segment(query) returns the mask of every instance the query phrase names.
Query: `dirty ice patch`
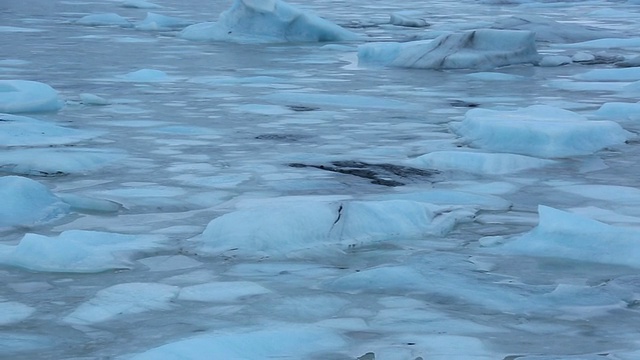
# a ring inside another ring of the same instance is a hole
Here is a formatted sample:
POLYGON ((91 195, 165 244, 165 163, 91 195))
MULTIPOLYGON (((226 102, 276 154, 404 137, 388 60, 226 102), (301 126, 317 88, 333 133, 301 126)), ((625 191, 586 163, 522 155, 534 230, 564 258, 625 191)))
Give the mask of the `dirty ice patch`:
POLYGON ((93 138, 100 134, 96 132, 84 131, 55 125, 51 123, 24 116, 5 114, 0 113, 0 146, 8 147, 17 146, 25 147, 34 146, 64 145, 75 143, 93 138))
POLYGON ((492 250, 500 253, 542 257, 564 258, 573 260, 627 266, 640 268, 640 229, 623 227, 609 225, 589 218, 544 206, 539 206, 539 225, 529 232, 506 243, 492 250))
POLYGON ((64 322, 76 325, 87 325, 112 320, 125 319, 130 315, 137 314, 149 311, 155 311, 168 310, 172 307, 171 303, 176 297, 179 291, 179 287, 170 285, 155 283, 125 283, 112 286, 97 292, 94 298, 82 304, 74 311, 64 318, 64 322))
POLYGON ((50 86, 41 82, 22 80, 0 80, 0 113, 46 112, 51 111, 56 111, 63 107, 63 103, 59 97, 57 91, 50 86))
POLYGON ((235 302, 243 298, 261 295, 270 293, 271 291, 256 283, 245 281, 233 281, 231 282, 214 282, 190 286, 181 289, 178 298, 179 300, 183 300, 207 302, 217 302, 230 303, 235 302))
POLYGON ((499 153, 487 153, 463 151, 436 151, 417 157, 406 162, 409 166, 427 169, 454 170, 474 173, 495 175, 508 174, 530 169, 539 168, 556 163, 550 160, 545 160, 527 156, 513 154, 499 153))
POLYGON ((122 153, 97 149, 85 149, 81 148, 71 149, 64 149, 58 148, 48 149, 18 149, 6 150, 0 153, 0 173, 8 173, 17 175, 34 176, 59 176, 71 174, 85 174, 96 170, 109 164, 120 160, 126 156, 122 153))
POLYGON ((123 17, 115 13, 102 13, 98 14, 93 14, 85 16, 75 22, 80 25, 91 26, 112 26, 127 27, 131 27, 134 25, 123 17))
POLYGON ((131 259, 139 252, 159 248, 160 237, 155 236, 131 235, 93 231, 71 230, 54 237, 49 237, 36 234, 26 234, 17 246, 0 245, 0 263, 35 271, 46 272, 64 272, 93 273, 116 269, 131 268, 131 259))
POLYGON ((214 353, 216 358, 227 359, 260 360, 274 358, 304 359, 313 354, 324 352, 340 351, 347 345, 346 341, 333 330, 315 326, 295 324, 283 324, 273 323, 265 330, 249 329, 208 334, 198 336, 163 345, 132 357, 131 360, 153 360, 157 359, 172 360, 209 360, 214 353))
POLYGON ((305 93, 303 92, 285 91, 287 92, 279 92, 263 96, 263 98, 270 101, 288 105, 316 105, 329 106, 342 108, 377 109, 404 110, 417 110, 421 108, 413 103, 382 97, 358 95, 338 94, 305 93))
POLYGON ((250 0, 235 0, 231 7, 220 14, 218 21, 196 24, 188 27, 181 32, 180 36, 185 39, 199 41, 224 41, 246 43, 310 42, 323 42, 357 40, 359 36, 354 33, 309 12, 303 11, 280 0, 266 0, 262 1, 250 0))
POLYGON ((403 240, 419 238, 429 235, 440 235, 448 233, 458 222, 467 220, 474 215, 470 210, 444 208, 425 203, 403 200, 389 201, 356 201, 338 202, 304 201, 296 203, 278 203, 239 210, 225 214, 211 221, 201 236, 195 238, 202 246, 202 250, 213 254, 226 253, 280 257, 329 248, 343 250, 350 246, 398 239, 403 240))
POLYGON ((67 214, 69 210, 69 206, 52 193, 48 188, 38 182, 27 178, 16 176, 5 176, 0 178, 0 215, 0 228, 20 226, 35 226, 53 221, 67 214))
POLYGON ((36 310, 36 309, 18 302, 12 301, 4 301, 4 302, 0 300, 0 326, 4 326, 20 322, 24 320, 33 314, 36 310))
POLYGON ((194 23, 191 21, 175 17, 172 17, 154 13, 149 12, 144 20, 134 26, 137 30, 154 31, 170 30, 174 30, 181 29, 190 25, 194 23))
POLYGON ((443 35, 433 40, 425 40, 402 43, 371 43, 358 46, 358 60, 361 65, 376 65, 409 68, 438 69, 490 69, 503 66, 528 63, 533 64, 537 63, 539 59, 535 44, 535 34, 528 31, 518 31, 483 29, 468 32, 443 35))
POLYGON ((519 154, 545 158, 556 158, 591 154, 609 146, 620 145, 634 135, 625 130, 617 123, 610 121, 590 121, 578 114, 567 110, 543 105, 535 105, 511 111, 500 111, 484 109, 473 109, 467 112, 463 121, 451 125, 452 130, 461 136, 473 146, 492 151, 519 154))

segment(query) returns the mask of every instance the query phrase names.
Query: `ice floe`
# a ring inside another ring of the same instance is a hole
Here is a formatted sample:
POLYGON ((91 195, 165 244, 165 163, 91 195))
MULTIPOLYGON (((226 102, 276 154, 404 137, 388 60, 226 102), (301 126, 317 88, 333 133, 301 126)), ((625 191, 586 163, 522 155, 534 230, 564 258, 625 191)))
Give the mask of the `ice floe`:
POLYGON ((408 165, 420 168, 446 170, 456 170, 474 173, 495 175, 512 173, 524 170, 543 167, 554 163, 554 161, 540 159, 527 156, 513 154, 487 153, 463 151, 435 151, 407 161, 408 165))
POLYGON ((85 174, 122 159, 126 156, 120 152, 86 148, 65 149, 61 148, 52 149, 48 148, 33 148, 29 149, 13 149, 0 152, 0 173, 8 173, 16 175, 35 176, 61 176, 71 174, 85 174))
POLYGON ((150 2, 143 0, 123 0, 121 4, 121 6, 127 8, 148 9, 158 9, 163 8, 163 6, 150 2))
POLYGON ((48 85, 40 82, 23 80, 0 80, 0 113, 16 113, 56 111, 63 107, 63 103, 59 97, 58 92, 48 85))
POLYGON ((0 203, 0 228, 20 226, 33 226, 43 224, 57 219, 67 214, 69 210, 69 206, 52 193, 47 187, 33 180, 27 178, 16 176, 4 176, 0 178, 0 198, 3 200, 0 203))
POLYGON ((472 109, 467 112, 465 118, 462 122, 450 125, 452 129, 472 145, 487 150, 520 154, 546 158, 556 158, 591 154, 609 146, 621 145, 634 136, 616 123, 611 121, 590 121, 578 114, 564 109, 543 105, 535 105, 511 111, 505 111, 482 109, 472 109))
POLYGON ((522 64, 535 64, 540 60, 536 49, 534 32, 526 31, 482 29, 473 31, 443 35, 433 40, 425 40, 402 43, 371 43, 358 46, 358 60, 360 65, 375 65, 410 68, 439 69, 490 69, 507 65, 522 64))
POLYGON ((214 282, 189 286, 185 287, 181 289, 178 298, 180 300, 211 302, 227 302, 232 303, 238 301, 243 298, 248 297, 266 294, 270 293, 271 291, 256 283, 245 281, 236 281, 232 282, 214 282))
POLYGON ((148 13, 145 19, 139 23, 135 24, 135 28, 139 30, 153 31, 181 29, 190 25, 193 24, 193 21, 183 19, 154 13, 148 13))
POLYGON ((0 326, 4 326, 20 322, 24 320, 33 314, 37 310, 34 308, 18 302, 10 301, 2 301, 0 298, 0 326))
POLYGON ((128 283, 118 284, 104 289, 97 292, 94 298, 82 304, 75 310, 64 318, 64 321, 76 325, 88 325, 105 321, 122 319, 131 315, 149 311, 153 311, 168 310, 172 308, 171 301, 175 299, 179 290, 177 286, 155 283, 141 283, 128 283))
POLYGON ((549 18, 530 14, 520 14, 499 19, 490 27, 497 29, 518 30, 531 31, 535 33, 536 40, 545 42, 556 43, 573 43, 608 37, 612 37, 612 32, 602 29, 594 28, 566 22, 559 22, 549 18))
POLYGON ((231 8, 221 13, 217 22, 211 22, 196 24, 188 27, 181 32, 180 36, 188 40, 205 41, 222 41, 256 43, 289 42, 329 42, 355 40, 360 37, 356 34, 309 12, 303 11, 280 0, 266 0, 262 1, 250 0, 235 0, 231 8))
POLYGON ((72 144, 98 136, 97 132, 83 130, 79 130, 55 125, 51 123, 24 116, 5 114, 0 114, 0 146, 7 147, 30 147, 72 144))
POLYGON ((602 105, 594 114, 599 117, 604 118, 616 120, 640 120, 640 103, 609 102, 602 105))
POLYGON ((496 248, 496 252, 530 256, 562 258, 581 261, 629 266, 636 268, 640 267, 640 244, 638 240, 640 236, 640 230, 636 228, 613 226, 578 215, 545 206, 538 206, 539 223, 536 228, 496 248))
POLYGON ((115 13, 101 13, 99 14, 93 14, 85 16, 77 20, 77 24, 88 26, 111 26, 128 27, 132 27, 133 25, 130 21, 123 17, 115 13))
POLYGON ((0 263, 35 271, 48 272, 67 272, 92 273, 118 269, 130 268, 133 256, 142 251, 160 248, 161 237, 145 235, 129 235, 94 231, 74 230, 68 230, 54 237, 28 233, 23 237, 18 245, 0 245, 0 263))
POLYGON ((310 201, 294 203, 283 202, 239 210, 225 214, 211 221, 198 241, 204 245, 204 251, 216 254, 221 253, 259 255, 278 257, 293 255, 313 249, 332 248, 343 249, 352 246, 388 240, 419 238, 429 235, 441 235, 449 232, 458 221, 468 221, 474 212, 467 209, 444 207, 409 200, 391 200, 387 201, 356 201, 334 202, 310 201))

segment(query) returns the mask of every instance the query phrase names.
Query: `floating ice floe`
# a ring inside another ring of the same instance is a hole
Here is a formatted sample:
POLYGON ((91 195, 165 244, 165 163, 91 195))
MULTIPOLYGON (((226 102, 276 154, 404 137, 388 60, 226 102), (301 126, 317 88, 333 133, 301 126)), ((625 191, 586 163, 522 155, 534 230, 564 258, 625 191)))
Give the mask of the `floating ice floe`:
POLYGON ((0 80, 0 113, 46 112, 49 111, 56 111, 62 108, 63 104, 58 95, 57 91, 48 85, 43 83, 33 81, 21 80, 0 80))
POLYGON ((155 283, 123 283, 106 288, 97 292, 94 298, 82 304, 74 311, 63 319, 64 321, 75 325, 88 325, 101 322, 120 319, 136 314, 149 311, 169 310, 172 306, 171 301, 175 299, 179 291, 177 286, 155 283))
POLYGON ((535 158, 527 156, 513 154, 487 153, 463 151, 438 151, 429 153, 407 161, 407 164, 414 167, 430 169, 463 171, 473 173, 497 175, 513 173, 524 170, 538 168, 546 166, 555 163, 554 161, 535 158))
POLYGON ((558 55, 548 55, 550 56, 545 56, 540 60, 539 65, 543 67, 554 67, 571 64, 573 62, 572 58, 568 56, 558 55))
POLYGON ((36 310, 36 309, 18 302, 10 301, 4 301, 0 300, 0 326, 5 326, 10 324, 17 323, 24 320, 33 314, 36 310))
POLYGON ((342 350, 346 345, 346 341, 337 334, 335 330, 309 325, 272 323, 268 329, 245 329, 207 334, 181 340, 161 346, 131 357, 131 360, 153 360, 157 359, 172 360, 209 360, 214 353, 216 358, 225 359, 233 359, 256 360, 276 358, 304 359, 313 354, 342 350))
POLYGON ((539 225, 531 231, 504 244, 495 249, 496 252, 530 256, 564 258, 579 261, 583 261, 627 266, 640 268, 640 229, 613 226, 574 214, 544 206, 539 206, 539 225))
POLYGON ((474 193, 463 191, 436 189, 425 191, 414 191, 394 193, 390 193, 376 197, 381 200, 401 200, 414 201, 444 206, 462 206, 478 210, 497 210, 501 211, 508 210, 512 205, 512 203, 498 196, 474 193))
POLYGON ((5 176, 0 178, 0 215, 0 228, 20 226, 32 226, 46 223, 57 219, 67 214, 69 210, 69 206, 52 193, 47 187, 33 180, 27 178, 16 176, 5 176))
POLYGON ((611 121, 590 121, 578 114, 567 110, 543 105, 535 105, 511 111, 500 111, 484 109, 473 109, 467 112, 465 118, 462 122, 450 125, 453 131, 460 135, 473 146, 493 151, 520 154, 546 158, 565 157, 591 154, 609 146, 620 145, 634 136, 616 123, 611 121))
POLYGON ((72 148, 74 149, 56 148, 54 149, 47 148, 43 149, 19 149, 5 150, 0 153, 0 173, 8 173, 18 175, 45 176, 58 176, 70 174, 85 174, 92 171, 123 158, 124 154, 116 152, 94 149, 72 148))
POLYGON ((17 246, 0 245, 0 264, 13 266, 35 271, 48 272, 64 272, 93 273, 117 269, 131 268, 130 262, 135 253, 160 247, 159 242, 161 238, 156 236, 130 235, 92 231, 71 230, 66 231, 55 237, 49 237, 30 233, 25 235, 17 246))
POLYGON ((340 202, 302 201, 298 203, 275 203, 252 208, 243 209, 225 214, 211 221, 203 233, 197 240, 202 243, 202 250, 214 254, 224 253, 230 251, 234 254, 249 255, 263 255, 279 257, 305 252, 311 249, 318 249, 330 247, 345 249, 352 246, 388 240, 419 238, 429 235, 443 235, 450 231, 458 222, 467 221, 476 213, 463 207, 439 206, 409 200, 390 200, 388 201, 350 201, 340 202))
POLYGON ((518 30, 524 30, 534 32, 537 41, 556 43, 573 43, 581 41, 585 41, 613 36, 613 34, 605 30, 568 23, 560 23, 549 18, 533 15, 519 15, 498 19, 491 27, 495 29, 518 30))
POLYGON ((587 41, 568 44, 560 44, 556 47, 567 48, 594 49, 627 49, 625 48, 634 49, 640 47, 640 37, 636 37, 634 38, 601 38, 594 40, 587 41))
POLYGON ((414 27, 418 28, 431 26, 425 19, 424 19, 411 16, 411 12, 395 12, 390 15, 390 24, 399 26, 410 27, 414 27))
POLYGON ((255 296, 270 293, 271 291, 253 282, 243 281, 231 281, 229 282, 214 282, 189 286, 181 289, 178 298, 180 300, 184 300, 210 302, 235 302, 244 297, 255 296))
POLYGON ((516 64, 536 64, 539 59, 535 44, 535 37, 534 32, 486 29, 482 29, 473 31, 444 35, 432 40, 426 40, 403 43, 371 43, 358 46, 358 59, 360 64, 366 64, 397 67, 434 69, 461 69, 470 68, 487 69, 516 64))
POLYGON ((0 113, 0 146, 7 147, 19 146, 24 147, 28 147, 58 145, 62 145, 75 143, 96 137, 99 133, 88 131, 83 131, 75 129, 63 127, 29 117, 14 115, 0 113))
POLYGON ((175 17, 166 16, 154 13, 147 13, 146 18, 141 22, 135 25, 135 28, 139 30, 153 31, 166 30, 171 30, 180 29, 188 26, 193 24, 193 21, 186 20, 175 17))
POLYGON ((123 17, 115 13, 102 13, 100 14, 93 14, 85 16, 78 20, 77 19, 77 24, 88 26, 112 26, 127 27, 131 27, 134 25, 123 17))
POLYGON ((592 81, 604 81, 619 82, 640 81, 640 67, 631 67, 627 68, 601 69, 596 69, 583 73, 572 76, 574 78, 579 80, 592 81))
POLYGON ((122 1, 121 6, 127 8, 148 9, 158 9, 163 8, 163 6, 150 2, 143 0, 126 0, 122 1))
POLYGON ((153 69, 141 69, 136 71, 132 72, 119 76, 119 78, 126 81, 137 82, 167 82, 172 81, 176 78, 171 77, 166 73, 162 71, 153 69))
POLYGON ((602 105, 594 114, 599 117, 611 119, 622 120, 640 120, 640 103, 609 102, 602 105))
POLYGON ((358 35, 309 12, 305 12, 280 0, 235 0, 231 8, 221 13, 217 22, 211 22, 196 24, 188 27, 181 32, 180 36, 188 40, 205 41, 221 41, 255 43, 288 42, 318 42, 345 41, 359 39, 358 35))

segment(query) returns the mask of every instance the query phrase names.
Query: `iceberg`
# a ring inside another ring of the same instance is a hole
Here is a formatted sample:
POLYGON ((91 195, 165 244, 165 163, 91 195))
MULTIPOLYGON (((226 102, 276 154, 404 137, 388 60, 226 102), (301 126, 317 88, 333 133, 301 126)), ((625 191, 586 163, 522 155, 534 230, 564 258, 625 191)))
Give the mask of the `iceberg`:
POLYGON ((158 244, 160 238, 156 236, 142 236, 82 230, 70 230, 62 233, 56 237, 50 237, 29 233, 24 236, 18 245, 0 245, 0 264, 8 265, 41 272, 59 272, 94 273, 117 269, 131 268, 130 261, 136 252, 160 248, 158 244))
POLYGON ((611 121, 590 121, 578 114, 567 110, 544 105, 536 105, 511 111, 502 111, 483 109, 473 109, 467 112, 462 122, 450 125, 454 132, 460 135, 473 146, 492 151, 519 154, 545 158, 558 158, 591 154, 609 146, 620 145, 624 144, 626 140, 632 138, 633 134, 623 129, 618 123, 611 121))
POLYGON ((63 106, 63 102, 59 98, 57 91, 48 85, 40 82, 23 80, 0 80, 0 113, 46 112, 59 110, 63 106))
POLYGON ((536 49, 534 33, 529 31, 517 31, 486 29, 482 29, 467 32, 443 35, 433 40, 424 40, 401 43, 371 43, 358 46, 358 58, 359 64, 411 68, 436 69, 487 69, 516 64, 535 64, 540 60, 536 49))
POLYGON ((246 43, 312 42, 348 41, 359 39, 358 35, 337 25, 308 12, 303 11, 280 0, 235 0, 234 4, 227 10, 221 13, 217 22, 209 22, 192 25, 183 30, 180 35, 183 38, 196 41, 222 41, 246 43))
POLYGON ((339 202, 303 201, 296 203, 276 203, 250 208, 242 209, 225 214, 211 221, 199 239, 203 251, 215 254, 224 253, 231 251, 235 254, 282 257, 315 248, 334 246, 346 248, 364 244, 394 239, 405 239, 418 238, 430 235, 441 235, 450 231, 457 222, 468 220, 475 212, 460 207, 438 206, 409 200, 389 200, 387 201, 353 201, 339 202))
POLYGON ((69 210, 69 206, 56 196, 46 187, 38 182, 27 178, 16 176, 5 176, 0 178, 0 215, 0 228, 20 226, 33 226, 49 222, 67 214, 69 210))
POLYGON ((539 225, 531 231, 513 240, 498 247, 496 252, 541 257, 552 257, 599 263, 628 266, 636 268, 640 268, 640 230, 631 228, 610 225, 578 215, 541 205, 538 209, 539 215, 539 225))

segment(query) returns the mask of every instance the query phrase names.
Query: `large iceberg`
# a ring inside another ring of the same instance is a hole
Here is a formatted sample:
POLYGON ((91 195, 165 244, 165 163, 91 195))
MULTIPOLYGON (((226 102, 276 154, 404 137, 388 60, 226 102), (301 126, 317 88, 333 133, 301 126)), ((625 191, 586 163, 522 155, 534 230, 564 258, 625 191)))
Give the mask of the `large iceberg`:
POLYGON ((33 81, 21 80, 0 80, 0 113, 46 112, 59 110, 64 103, 59 99, 58 92, 48 85, 43 83, 33 81))
POLYGON ((536 49, 534 33, 529 31, 515 31, 488 29, 482 29, 467 32, 443 35, 433 40, 425 40, 402 43, 371 43, 358 46, 358 59, 360 64, 365 64, 410 68, 439 69, 489 69, 508 65, 529 63, 535 64, 540 60, 536 49))
POLYGON ((304 252, 310 249, 326 246, 348 247, 393 239, 421 238, 427 235, 442 235, 447 233, 460 221, 466 221, 473 216, 475 212, 465 207, 457 206, 439 206, 420 202, 404 200, 389 200, 385 201, 360 201, 328 202, 318 201, 284 202, 243 209, 222 215, 209 223, 200 239, 204 244, 203 251, 213 253, 223 253, 231 251, 235 254, 279 257, 304 252))
POLYGON ((183 30, 179 36, 189 40, 204 41, 224 41, 248 43, 309 42, 345 41, 358 39, 358 35, 311 13, 303 11, 280 0, 236 0, 231 8, 221 13, 217 22, 209 22, 192 25, 183 30))
POLYGON ((564 109, 543 105, 536 105, 511 111, 502 111, 483 109, 473 109, 467 112, 465 118, 462 122, 451 125, 452 129, 472 145, 491 151, 513 153, 548 158, 588 155, 609 146, 625 144, 623 143, 634 135, 625 130, 617 123, 610 121, 590 121, 578 114, 564 109))

